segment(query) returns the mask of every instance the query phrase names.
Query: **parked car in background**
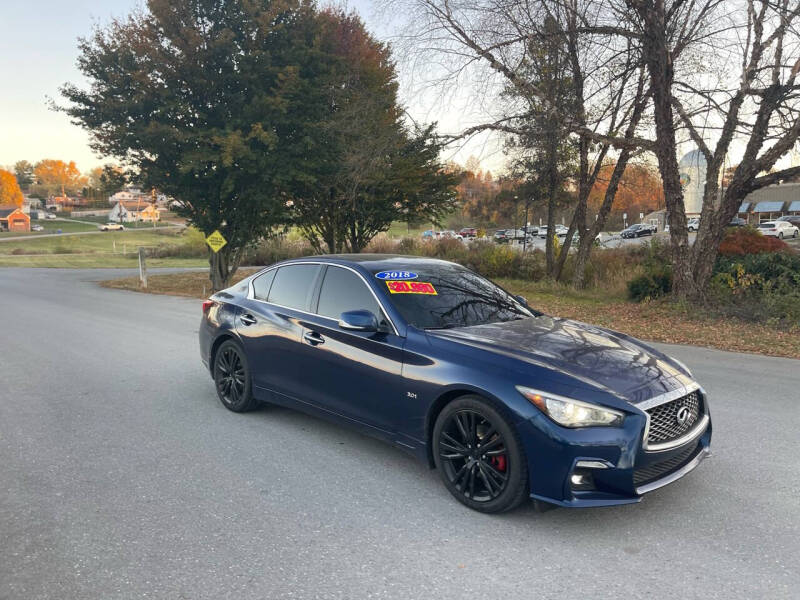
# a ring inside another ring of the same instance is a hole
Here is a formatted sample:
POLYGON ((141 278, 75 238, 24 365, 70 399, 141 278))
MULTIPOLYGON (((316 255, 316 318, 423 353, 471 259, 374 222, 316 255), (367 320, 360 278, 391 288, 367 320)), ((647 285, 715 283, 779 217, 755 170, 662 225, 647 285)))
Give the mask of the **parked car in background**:
POLYGON ((619 235, 623 238, 636 238, 649 235, 653 235, 654 232, 650 225, 639 223, 630 226, 622 231, 619 235))
MULTIPOLYGON (((683 363, 630 336, 575 321, 548 316, 461 265, 427 258, 361 254, 297 258, 267 268, 204 301, 199 329, 200 355, 223 407, 238 414, 257 408, 261 402, 281 405, 350 426, 403 449, 438 471, 444 486, 456 500, 477 511, 494 514, 514 508, 530 498, 570 508, 638 503, 643 495, 671 483, 693 470, 710 452, 712 426, 707 394, 683 363)), ((308 436, 299 427, 282 435, 308 436)), ((243 466, 253 459, 246 453, 238 458, 243 466)), ((692 491, 685 485, 673 498, 692 491)))
POLYGON ((435 239, 435 232, 432 230, 426 230, 422 232, 421 237, 424 241, 429 241, 435 239))
POLYGON ((509 229, 505 231, 506 241, 513 241, 515 240, 520 241, 524 240, 526 236, 526 232, 522 229, 509 229))
POLYGON ((460 230, 459 233, 463 238, 473 238, 477 236, 477 229, 473 227, 465 227, 460 230))
POLYGON ((800 215, 785 215, 775 220, 778 221, 783 221, 788 222, 797 227, 800 227, 800 215))
POLYGON ((125 229, 122 224, 118 223, 109 222, 98 226, 101 231, 110 231, 123 230, 125 229))
POLYGON ((729 224, 729 227, 740 227, 745 226, 747 225, 747 221, 741 218, 735 217, 734 217, 729 224))
POLYGON ((758 231, 763 235, 776 237, 780 239, 789 238, 797 238, 799 234, 800 229, 787 221, 769 221, 758 225, 758 231))
POLYGON ((454 232, 456 231, 450 230, 446 230, 437 232, 437 237, 440 239, 456 239, 463 242, 464 237, 459 233, 454 232))
POLYGON ((55 220, 57 217, 54 213, 48 212, 46 214, 45 212, 44 218, 50 220, 55 220))
POLYGON ((699 228, 699 218, 691 218, 687 223, 687 227, 688 231, 693 232, 697 232, 699 228))
MULTIPOLYGON (((554 232, 557 237, 566 237, 567 231, 568 233, 568 228, 561 224, 555 225, 555 230, 554 232)), ((548 230, 547 226, 542 226, 544 227, 539 227, 537 233, 539 238, 546 239, 548 235, 548 230)))
POLYGON ((44 231, 44 227, 42 225, 38 224, 33 224, 31 227, 31 231, 38 232, 44 231))
POLYGON ((499 229, 493 233, 493 238, 496 243, 504 243, 508 241, 508 239, 506 236, 506 229, 499 229))

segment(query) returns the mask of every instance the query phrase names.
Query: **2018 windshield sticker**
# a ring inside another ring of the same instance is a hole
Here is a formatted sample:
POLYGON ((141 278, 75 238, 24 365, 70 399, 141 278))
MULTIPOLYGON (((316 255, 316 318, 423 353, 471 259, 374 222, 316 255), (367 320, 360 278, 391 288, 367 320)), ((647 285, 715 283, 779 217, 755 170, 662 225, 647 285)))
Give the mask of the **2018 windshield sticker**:
POLYGON ((386 281, 387 286, 391 294, 407 293, 411 294, 438 295, 433 285, 429 282, 403 281, 391 280, 393 281, 386 281))
POLYGON ((375 274, 375 277, 382 280, 408 280, 417 279, 418 276, 417 273, 406 271, 383 271, 375 274))

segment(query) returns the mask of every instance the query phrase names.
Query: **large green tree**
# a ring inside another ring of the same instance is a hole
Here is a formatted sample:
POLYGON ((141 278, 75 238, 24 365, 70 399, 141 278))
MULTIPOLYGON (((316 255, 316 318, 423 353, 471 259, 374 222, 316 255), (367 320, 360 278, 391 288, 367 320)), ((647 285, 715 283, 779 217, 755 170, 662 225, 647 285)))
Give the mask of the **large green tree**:
POLYGON ((387 229, 395 220, 436 222, 454 209, 456 177, 439 162, 440 147, 431 127, 409 127, 404 121, 404 112, 398 101, 396 74, 388 46, 377 41, 370 35, 357 15, 330 9, 319 14, 320 43, 316 51, 320 75, 314 88, 307 90, 307 98, 313 98, 314 112, 306 111, 306 127, 313 131, 314 152, 295 157, 292 163, 304 166, 293 187, 297 191, 291 199, 295 223, 318 251, 339 252, 345 249, 360 252, 376 234, 387 229))
POLYGON ((218 253, 209 252, 210 274, 214 290, 225 288, 248 246, 285 221, 287 201, 297 180, 302 180, 305 164, 319 147, 308 125, 318 94, 310 94, 327 66, 316 60, 320 54, 319 18, 313 6, 301 0, 148 0, 147 9, 94 31, 91 37, 80 41, 79 69, 91 84, 87 90, 67 83, 60 91, 69 102, 64 111, 92 133, 94 149, 136 169, 142 182, 180 200, 187 220, 206 235, 218 229, 229 243, 218 253))
POLYGON ((34 165, 26 160, 20 160, 15 163, 14 168, 14 172, 18 183, 21 187, 26 188, 34 181, 34 165))

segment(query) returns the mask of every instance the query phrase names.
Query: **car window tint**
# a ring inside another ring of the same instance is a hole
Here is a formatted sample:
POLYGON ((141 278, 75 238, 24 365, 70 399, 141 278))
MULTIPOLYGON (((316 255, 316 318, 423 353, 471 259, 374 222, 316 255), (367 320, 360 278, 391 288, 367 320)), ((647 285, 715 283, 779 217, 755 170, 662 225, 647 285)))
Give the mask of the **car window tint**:
POLYGON ((418 278, 410 282, 382 281, 379 287, 384 298, 396 308, 407 322, 419 328, 444 328, 472 326, 532 317, 532 312, 496 285, 463 267, 447 264, 413 267, 418 278), (392 288, 406 288, 414 285, 425 287, 433 293, 416 293, 405 291, 390 292, 392 288))
POLYGON ((317 313, 321 315, 338 319, 343 312, 358 310, 369 310, 381 321, 383 317, 379 305, 366 285, 358 275, 346 269, 330 266, 325 275, 321 289, 317 313))
POLYGON ((292 308, 303 310, 308 310, 310 296, 316 277, 321 267, 313 264, 297 264, 278 268, 269 293, 269 302, 292 308))
POLYGON ((275 277, 276 272, 275 268, 259 276, 253 280, 254 297, 260 300, 267 301, 269 296, 270 288, 275 277))

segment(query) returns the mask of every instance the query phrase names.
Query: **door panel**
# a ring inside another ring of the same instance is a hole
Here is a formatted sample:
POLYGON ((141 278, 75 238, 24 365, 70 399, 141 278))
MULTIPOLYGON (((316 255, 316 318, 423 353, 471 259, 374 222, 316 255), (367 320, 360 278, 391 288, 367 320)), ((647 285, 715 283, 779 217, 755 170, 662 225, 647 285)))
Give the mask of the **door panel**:
POLYGON ((312 302, 318 314, 305 316, 300 323, 304 327, 300 364, 305 375, 299 383, 304 398, 331 411, 387 431, 394 431, 403 406, 402 374, 404 338, 395 334, 372 291, 356 272, 330 264, 324 274, 316 302, 312 302), (364 332, 341 329, 337 324, 341 313, 354 310, 370 310, 378 319, 382 332, 364 332))
POLYGON ((304 336, 310 337, 302 342, 300 365, 304 374, 299 383, 303 398, 332 411, 386 431, 396 431, 398 419, 402 419, 405 392, 402 388, 403 345, 405 340, 393 333, 370 333, 341 330, 333 319, 307 316, 299 322, 304 328, 304 336))
MULTIPOLYGON (((254 300, 246 300, 242 304, 237 321, 236 328, 242 340, 251 369, 253 383, 256 388, 292 395, 292 389, 298 377, 297 356, 303 328, 299 323, 298 313, 290 309, 284 309, 254 300), (247 324, 248 317, 252 319, 253 323, 247 324)), ((262 398, 264 394, 255 389, 257 397, 262 398)))
POLYGON ((298 353, 301 348, 302 327, 298 321, 310 307, 311 300, 318 285, 322 267, 317 264, 293 264, 269 271, 254 280, 253 287, 256 298, 245 300, 237 318, 236 328, 242 339, 251 368, 254 385, 259 398, 258 389, 269 390, 291 396, 297 396, 296 385, 301 378, 298 362, 298 353))

